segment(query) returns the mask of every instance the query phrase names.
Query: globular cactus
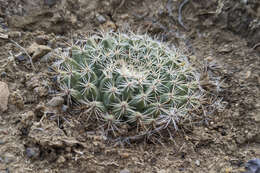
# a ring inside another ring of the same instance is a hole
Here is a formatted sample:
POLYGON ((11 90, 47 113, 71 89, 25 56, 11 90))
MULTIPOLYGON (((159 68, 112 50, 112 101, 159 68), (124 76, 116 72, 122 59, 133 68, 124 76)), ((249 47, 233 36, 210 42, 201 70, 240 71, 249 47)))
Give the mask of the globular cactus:
POLYGON ((103 33, 101 34, 92 36, 83 41, 79 42, 70 48, 70 53, 60 55, 60 59, 55 65, 60 78, 59 82, 62 90, 66 95, 69 103, 76 102, 88 106, 87 112, 89 116, 98 120, 106 122, 108 129, 115 131, 118 124, 123 123, 127 123, 131 126, 144 129, 142 131, 149 131, 149 129, 155 129, 172 127, 177 129, 177 124, 180 119, 190 118, 192 112, 200 107, 200 99, 199 84, 197 74, 189 62, 186 56, 181 53, 177 48, 171 47, 161 42, 152 39, 146 35, 142 35, 115 33, 103 33))

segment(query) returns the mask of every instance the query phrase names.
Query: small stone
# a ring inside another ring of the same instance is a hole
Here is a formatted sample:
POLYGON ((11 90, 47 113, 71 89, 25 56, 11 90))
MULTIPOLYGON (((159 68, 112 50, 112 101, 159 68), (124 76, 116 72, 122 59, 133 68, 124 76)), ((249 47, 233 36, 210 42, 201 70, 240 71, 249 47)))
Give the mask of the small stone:
POLYGON ((32 147, 34 148, 26 148, 26 151, 25 152, 27 157, 32 158, 37 158, 40 154, 40 152, 38 148, 32 147))
POLYGON ((119 153, 119 154, 121 158, 125 159, 129 157, 129 154, 125 152, 120 153, 122 152, 119 153))
POLYGON ((8 37, 11 38, 16 38, 21 37, 22 33, 21 35, 21 32, 17 31, 12 31, 8 33, 8 37))
POLYGON ((198 160, 195 161, 196 166, 200 166, 200 161, 198 160))
POLYGON ((96 16, 97 19, 100 24, 104 24, 106 22, 106 18, 102 15, 100 15, 99 12, 96 16))
POLYGON ((47 104, 47 106, 56 107, 60 106, 64 103, 64 99, 62 97, 58 96, 57 97, 53 97, 47 104))
POLYGON ((32 60, 35 61, 42 57, 48 53, 52 50, 50 47, 43 45, 38 45, 37 43, 33 43, 28 49, 27 47, 27 52, 32 56, 32 60))
POLYGON ((2 72, 0 75, 1 78, 5 78, 7 75, 7 73, 6 72, 2 72))
POLYGON ((62 156, 61 156, 57 159, 57 163, 61 164, 65 162, 67 160, 62 156))
POLYGON ((0 33, 0 38, 3 39, 8 39, 8 35, 0 33))
POLYGON ((232 47, 230 45, 226 44, 227 45, 221 46, 219 47, 218 52, 221 53, 227 53, 232 51, 232 47))
POLYGON ((8 106, 7 108, 9 95, 10 94, 9 92, 8 85, 5 83, 0 81, 0 92, 1 90, 0 95, 0 111, 4 111, 3 112, 7 110, 8 106))
POLYGON ((127 169, 124 169, 119 172, 121 173, 129 173, 131 172, 127 169))
POLYGON ((260 171, 260 159, 257 158, 255 159, 250 160, 246 163, 245 168, 245 169, 248 171, 244 173, 259 173, 260 171))
POLYGON ((68 106, 63 104, 61 109, 63 112, 67 112, 68 108, 68 106))
POLYGON ((15 59, 19 60, 17 61, 22 61, 26 60, 26 54, 21 52, 22 53, 20 53, 17 55, 15 55, 15 59))

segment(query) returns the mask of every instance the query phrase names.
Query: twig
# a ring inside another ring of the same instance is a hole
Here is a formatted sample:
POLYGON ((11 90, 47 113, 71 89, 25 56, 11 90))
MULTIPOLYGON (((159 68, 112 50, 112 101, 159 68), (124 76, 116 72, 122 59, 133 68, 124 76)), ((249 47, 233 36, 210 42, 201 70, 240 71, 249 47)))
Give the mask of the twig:
POLYGON ((180 5, 178 11, 178 21, 181 26, 186 30, 188 30, 188 28, 183 24, 182 19, 182 8, 190 1, 188 0, 184 0, 180 5))
POLYGON ((252 48, 252 49, 256 49, 259 45, 260 47, 260 43, 255 44, 252 48))
POLYGON ((33 71, 36 71, 36 69, 32 61, 32 58, 29 54, 25 49, 26 48, 24 48, 18 44, 18 43, 11 39, 9 39, 11 43, 12 42, 13 43, 22 50, 24 51, 24 52, 28 57, 31 65, 33 69, 33 71))

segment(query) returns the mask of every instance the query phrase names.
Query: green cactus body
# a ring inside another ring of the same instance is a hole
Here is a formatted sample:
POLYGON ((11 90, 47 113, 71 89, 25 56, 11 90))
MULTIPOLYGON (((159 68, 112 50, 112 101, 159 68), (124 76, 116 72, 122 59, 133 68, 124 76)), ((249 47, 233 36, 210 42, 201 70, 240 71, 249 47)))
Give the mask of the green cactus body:
POLYGON ((135 126, 159 126, 167 127, 171 126, 176 128, 176 124, 182 117, 191 116, 186 113, 200 105, 198 94, 198 87, 199 83, 196 79, 196 73, 185 56, 180 53, 176 48, 170 48, 165 44, 154 40, 146 35, 142 35, 114 33, 106 33, 101 36, 93 36, 82 42, 80 46, 72 46, 70 58, 66 56, 58 66, 61 86, 66 85, 68 88, 73 90, 73 94, 68 96, 74 100, 89 107, 89 112, 97 119, 102 119, 114 123, 114 119, 135 126))

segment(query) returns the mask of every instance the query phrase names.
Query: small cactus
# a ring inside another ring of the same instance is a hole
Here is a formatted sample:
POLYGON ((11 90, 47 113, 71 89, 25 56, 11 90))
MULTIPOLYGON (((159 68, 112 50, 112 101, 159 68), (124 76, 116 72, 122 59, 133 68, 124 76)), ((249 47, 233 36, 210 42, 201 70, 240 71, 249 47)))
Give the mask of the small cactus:
POLYGON ((142 35, 115 33, 102 33, 100 36, 94 35, 81 42, 76 44, 70 48, 70 53, 66 53, 60 54, 59 61, 54 64, 59 76, 60 87, 66 95, 68 103, 77 102, 88 107, 87 112, 90 117, 106 123, 106 127, 114 132, 119 123, 126 123, 143 131, 147 131, 150 129, 174 127, 177 131, 177 124, 180 119, 185 119, 190 117, 192 112, 200 107, 200 98, 199 83, 196 71, 193 68, 186 57, 174 47, 170 48, 166 44, 152 39, 146 35, 142 35))

